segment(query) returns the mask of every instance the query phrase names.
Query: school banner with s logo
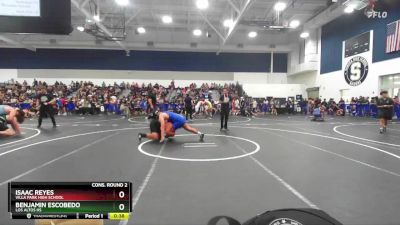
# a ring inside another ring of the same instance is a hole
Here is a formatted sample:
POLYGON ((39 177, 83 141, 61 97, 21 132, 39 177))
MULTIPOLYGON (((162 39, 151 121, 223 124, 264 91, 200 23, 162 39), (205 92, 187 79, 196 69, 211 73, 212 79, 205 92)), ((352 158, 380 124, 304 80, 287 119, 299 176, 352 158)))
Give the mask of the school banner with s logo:
POLYGON ((371 72, 372 58, 373 34, 372 30, 351 38, 343 42, 343 52, 342 69, 343 79, 347 85, 353 88, 364 88, 370 86, 364 84, 368 82, 373 80, 372 79, 368 79, 371 72))

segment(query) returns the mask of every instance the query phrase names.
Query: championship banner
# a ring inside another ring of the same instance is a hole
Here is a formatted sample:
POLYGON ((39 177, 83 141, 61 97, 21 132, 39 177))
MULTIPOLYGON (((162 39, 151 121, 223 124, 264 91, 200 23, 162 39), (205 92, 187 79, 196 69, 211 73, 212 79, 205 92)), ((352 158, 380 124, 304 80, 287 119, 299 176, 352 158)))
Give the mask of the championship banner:
POLYGON ((343 42, 343 54, 342 67, 343 77, 349 89, 359 88, 361 89, 367 85, 364 84, 373 81, 373 79, 368 79, 371 72, 372 59, 373 37, 373 32, 372 30, 351 38, 343 42))

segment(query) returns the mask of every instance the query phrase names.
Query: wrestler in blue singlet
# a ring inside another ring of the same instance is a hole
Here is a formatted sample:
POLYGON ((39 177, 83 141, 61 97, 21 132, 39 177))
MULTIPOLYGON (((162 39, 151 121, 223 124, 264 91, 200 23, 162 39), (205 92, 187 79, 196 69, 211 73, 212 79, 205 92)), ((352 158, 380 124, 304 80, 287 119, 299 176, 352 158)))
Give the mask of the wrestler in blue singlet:
POLYGON ((173 125, 174 130, 176 130, 183 127, 187 122, 185 118, 182 115, 171 112, 166 112, 169 116, 168 122, 171 122, 173 125))

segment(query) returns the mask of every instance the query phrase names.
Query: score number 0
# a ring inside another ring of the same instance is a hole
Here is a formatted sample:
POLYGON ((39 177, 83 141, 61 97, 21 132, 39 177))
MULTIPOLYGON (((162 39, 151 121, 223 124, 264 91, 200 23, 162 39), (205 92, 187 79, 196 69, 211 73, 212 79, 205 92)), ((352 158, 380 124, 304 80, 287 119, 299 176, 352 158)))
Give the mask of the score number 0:
MULTIPOLYGON (((120 191, 118 195, 119 197, 119 198, 123 199, 125 196, 125 195, 124 191, 120 191)), ((123 204, 119 204, 119 210, 122 211, 125 209, 125 205, 122 203, 123 204)))

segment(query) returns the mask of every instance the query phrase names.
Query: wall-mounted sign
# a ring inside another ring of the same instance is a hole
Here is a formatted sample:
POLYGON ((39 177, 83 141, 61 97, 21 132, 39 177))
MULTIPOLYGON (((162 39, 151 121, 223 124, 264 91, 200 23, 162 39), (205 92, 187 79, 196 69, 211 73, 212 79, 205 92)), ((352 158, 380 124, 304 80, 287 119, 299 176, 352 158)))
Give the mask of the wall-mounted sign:
POLYGON ((345 41, 345 58, 349 57, 366 52, 368 52, 370 49, 370 32, 366 32, 366 33, 361 34, 351 38, 345 41))
POLYGON ((344 74, 346 82, 350 85, 353 86, 357 86, 363 83, 366 78, 368 74, 369 69, 369 65, 367 59, 361 56, 356 56, 351 59, 347 64, 344 70, 344 74))

